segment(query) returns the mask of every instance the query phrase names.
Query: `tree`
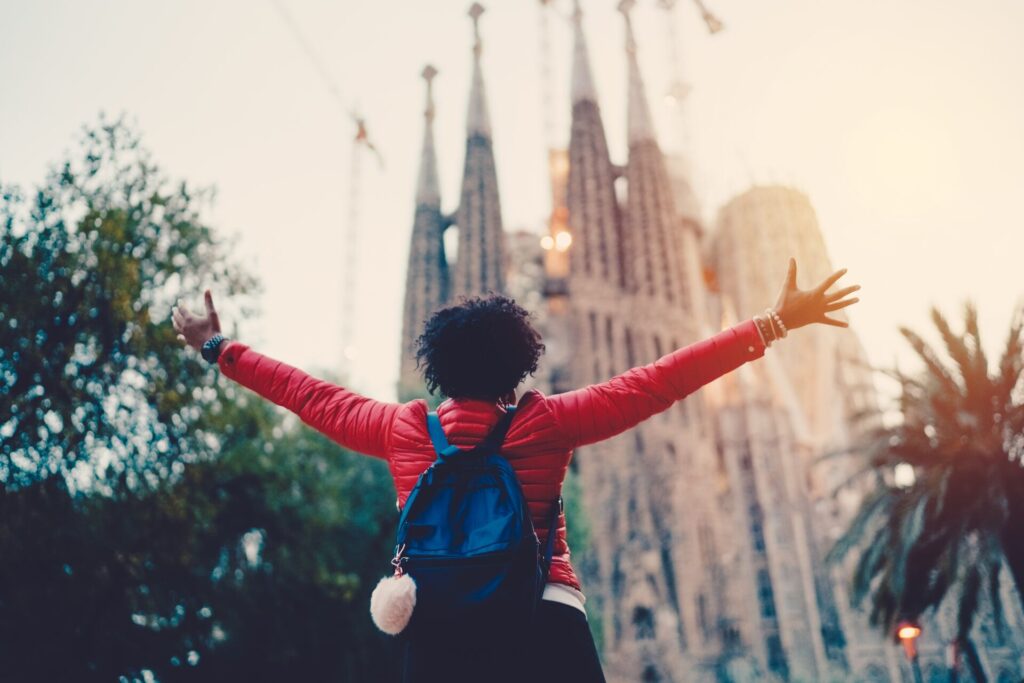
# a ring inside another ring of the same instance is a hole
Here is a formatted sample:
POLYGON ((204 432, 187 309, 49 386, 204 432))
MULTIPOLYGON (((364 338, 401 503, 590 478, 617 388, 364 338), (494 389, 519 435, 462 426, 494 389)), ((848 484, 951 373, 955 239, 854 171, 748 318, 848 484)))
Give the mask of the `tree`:
POLYGON ((0 495, 0 660, 7 681, 77 681, 146 680, 147 674, 159 681, 397 680, 397 643, 374 629, 368 614, 369 595, 377 580, 388 572, 396 520, 393 488, 385 464, 345 451, 306 427, 282 428, 272 405, 240 391, 223 415, 233 424, 219 457, 186 465, 181 477, 165 479, 143 491, 115 491, 115 495, 73 495, 58 476, 0 495))
POLYGON ((181 354, 172 329, 166 323, 173 301, 213 283, 248 306, 244 293, 254 291, 255 279, 224 257, 223 246, 199 217, 211 193, 170 181, 159 171, 130 125, 101 119, 100 125, 84 128, 78 152, 54 168, 29 200, 17 188, 3 187, 0 211, 0 483, 8 487, 24 485, 54 475, 72 474, 91 482, 105 467, 132 482, 164 476, 177 464, 198 458, 215 450, 204 425, 207 409, 219 399, 214 391, 194 391, 194 387, 211 386, 214 372, 194 356, 181 354))
POLYGON ((0 670, 5 681, 396 680, 396 642, 377 632, 368 615, 369 595, 378 578, 388 572, 396 519, 393 488, 385 464, 352 454, 283 416, 278 409, 227 380, 178 344, 169 321, 172 302, 212 284, 249 310, 256 281, 225 257, 225 246, 200 218, 210 194, 164 178, 131 128, 119 120, 85 128, 79 148, 29 198, 15 188, 4 188, 0 212, 0 670))
POLYGON ((848 528, 830 552, 835 561, 857 548, 852 597, 856 604, 871 595, 870 621, 892 636, 898 622, 938 608, 948 596, 956 600, 956 629, 970 667, 979 681, 985 678, 970 632, 985 603, 999 629, 1003 619, 999 577, 1004 564, 1009 567, 1018 598, 1024 600, 1024 499, 1024 406, 1024 309, 1017 309, 998 367, 992 373, 982 346, 974 305, 966 304, 964 334, 956 334, 938 309, 932 309, 932 319, 941 336, 948 361, 909 328, 900 330, 925 365, 919 377, 896 370, 887 373, 900 383, 900 424, 870 428, 863 451, 868 459, 866 473, 876 484, 848 528), (913 482, 897 481, 891 476, 897 467, 913 467, 913 482))

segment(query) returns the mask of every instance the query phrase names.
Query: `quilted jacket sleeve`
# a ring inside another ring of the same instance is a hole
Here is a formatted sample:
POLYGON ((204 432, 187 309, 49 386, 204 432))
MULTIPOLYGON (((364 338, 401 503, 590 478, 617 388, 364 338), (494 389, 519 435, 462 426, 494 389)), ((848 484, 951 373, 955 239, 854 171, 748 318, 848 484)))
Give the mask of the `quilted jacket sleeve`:
POLYGON ((388 457, 392 429, 400 404, 380 402, 358 394, 343 387, 315 378, 292 366, 259 353, 239 341, 231 341, 222 350, 217 362, 223 374, 265 398, 297 414, 304 422, 346 448, 383 459, 388 457))
POLYGON ((612 437, 665 410, 675 402, 748 361, 762 357, 765 348, 752 319, 710 337, 672 352, 650 364, 631 369, 607 381, 564 393, 545 397, 560 427, 573 447, 593 443, 612 437))

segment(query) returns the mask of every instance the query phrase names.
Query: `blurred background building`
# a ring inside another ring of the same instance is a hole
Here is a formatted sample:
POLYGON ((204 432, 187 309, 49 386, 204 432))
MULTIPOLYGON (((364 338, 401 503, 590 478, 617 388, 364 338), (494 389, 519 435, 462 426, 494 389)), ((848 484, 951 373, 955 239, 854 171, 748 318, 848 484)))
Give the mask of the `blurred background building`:
MULTIPOLYGON (((743 367, 617 438, 578 450, 570 466, 581 484, 592 557, 580 558, 589 613, 601 619, 604 663, 609 681, 900 681, 910 674, 897 647, 868 627, 866 614, 851 608, 845 587, 850 568, 826 564, 825 555, 852 516, 861 498, 856 490, 833 491, 854 473, 851 458, 823 456, 852 446, 866 414, 879 416, 871 369, 855 330, 814 326, 769 349, 763 359, 743 367)), ((800 286, 819 282, 833 271, 812 204, 803 191, 780 185, 754 186, 720 207, 714 225, 704 225, 685 154, 665 155, 660 146, 637 58, 638 44, 629 18, 634 0, 622 0, 628 99, 628 156, 622 165, 611 159, 578 5, 573 16, 574 43, 568 96, 572 111, 569 149, 548 149, 553 208, 546 233, 503 229, 484 79, 481 69, 480 5, 471 8, 474 44, 460 208, 449 216, 442 213, 432 126, 435 109, 430 84, 436 72, 428 66, 423 145, 406 287, 399 394, 405 400, 423 392, 411 350, 424 318, 459 295, 496 291, 507 292, 534 313, 548 349, 540 372, 529 383, 549 394, 607 379, 744 320, 773 304, 791 256, 797 259, 800 286), (458 231, 457 258, 446 259, 445 232, 458 231)), ((1009 681, 1021 678, 1021 637, 992 632, 978 638, 987 668, 1009 681)), ((927 681, 947 680, 944 646, 953 631, 941 614, 925 631, 919 650, 927 681)), ((1006 600, 1010 635, 1024 628, 1017 600, 1006 600)), ((670 95, 682 112, 687 88, 677 79, 670 95)), ((704 14, 712 31, 722 26, 704 14)))

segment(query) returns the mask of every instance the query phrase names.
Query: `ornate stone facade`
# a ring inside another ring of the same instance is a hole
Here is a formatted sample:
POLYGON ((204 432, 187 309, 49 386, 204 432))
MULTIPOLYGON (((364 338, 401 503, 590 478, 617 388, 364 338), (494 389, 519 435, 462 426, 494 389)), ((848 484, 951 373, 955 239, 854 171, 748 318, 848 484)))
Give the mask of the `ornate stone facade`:
MULTIPOLYGON (((590 533, 589 554, 575 553, 591 615, 603 626, 603 659, 610 682, 769 681, 900 681, 909 673, 897 647, 867 627, 865 615, 848 607, 846 569, 827 566, 823 557, 858 506, 859 491, 831 495, 852 472, 853 463, 839 458, 821 461, 821 454, 848 446, 856 437, 854 415, 877 409, 877 398, 864 351, 854 331, 819 326, 803 330, 770 349, 764 358, 721 379, 619 437, 578 450, 570 467, 579 481, 590 533)), ((620 167, 610 157, 579 8, 574 12, 570 148, 549 152, 553 205, 547 237, 524 231, 503 233, 476 25, 482 9, 473 5, 475 42, 461 206, 452 218, 441 215, 431 128, 433 106, 428 94, 427 121, 407 282, 403 353, 406 357, 423 318, 454 295, 506 290, 536 314, 547 348, 540 373, 526 382, 551 394, 605 379, 747 318, 773 304, 790 256, 796 256, 801 287, 821 280, 833 271, 813 208, 805 194, 787 187, 754 187, 721 207, 713 230, 705 230, 685 165, 663 155, 653 126, 630 20, 631 0, 620 3, 626 30, 628 160, 620 167), (453 222, 460 227, 458 257, 449 280, 440 235, 453 222)), ((994 678, 1020 675, 1020 639, 986 632, 979 635, 982 655, 994 678)), ((944 676, 942 646, 948 615, 926 625, 921 651, 926 676, 944 676)), ((1011 633, 1024 625, 1015 598, 1007 598, 1011 633)), ((419 387, 407 358, 403 357, 403 386, 419 387)))

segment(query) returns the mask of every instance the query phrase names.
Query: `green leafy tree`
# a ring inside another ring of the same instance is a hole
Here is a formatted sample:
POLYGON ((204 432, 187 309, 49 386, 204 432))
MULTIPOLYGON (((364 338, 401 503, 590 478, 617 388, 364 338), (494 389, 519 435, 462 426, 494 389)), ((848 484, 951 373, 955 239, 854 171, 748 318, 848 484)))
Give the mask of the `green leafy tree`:
POLYGON ((837 561, 856 548, 852 598, 858 603, 870 596, 870 620, 890 636, 901 619, 914 619, 942 604, 947 597, 956 600, 956 628, 969 666, 979 681, 985 678, 970 632, 981 611, 987 608, 1000 629, 1003 621, 1000 581, 1002 566, 1007 565, 1019 599, 1024 597, 1024 463, 1024 338, 1024 309, 1017 310, 999 364, 992 373, 982 347, 974 305, 967 303, 964 334, 957 334, 936 308, 931 317, 944 343, 946 359, 909 328, 900 330, 924 364, 924 371, 916 377, 897 370, 887 373, 900 383, 899 409, 903 420, 894 426, 873 426, 862 450, 868 459, 867 475, 875 482, 874 490, 864 498, 859 512, 830 554, 837 561), (892 474, 898 466, 913 467, 913 483, 896 482, 892 474))
POLYGON ((194 354, 182 352, 168 317, 178 295, 214 285, 250 310, 255 281, 225 257, 226 248, 200 218, 210 194, 165 179, 132 130, 121 121, 103 122, 84 131, 79 147, 30 195, 4 187, 0 213, 0 679, 20 681, 397 680, 395 642, 376 631, 367 613, 370 590, 387 570, 396 519, 393 488, 384 464, 352 454, 292 421, 283 421, 281 411, 221 377, 194 354))
POLYGON ((51 170, 44 184, 28 197, 14 187, 3 187, 0 214, 0 480, 7 487, 23 485, 56 474, 88 477, 107 467, 133 482, 166 475, 175 464, 213 452, 204 423, 208 408, 218 400, 216 391, 192 391, 192 387, 212 384, 213 371, 195 357, 181 354, 167 320, 172 304, 184 293, 212 283, 249 305, 244 293, 254 290, 255 280, 225 258, 223 246, 199 217, 211 193, 168 180, 155 165, 132 128, 120 120, 85 128, 77 152, 51 170))

